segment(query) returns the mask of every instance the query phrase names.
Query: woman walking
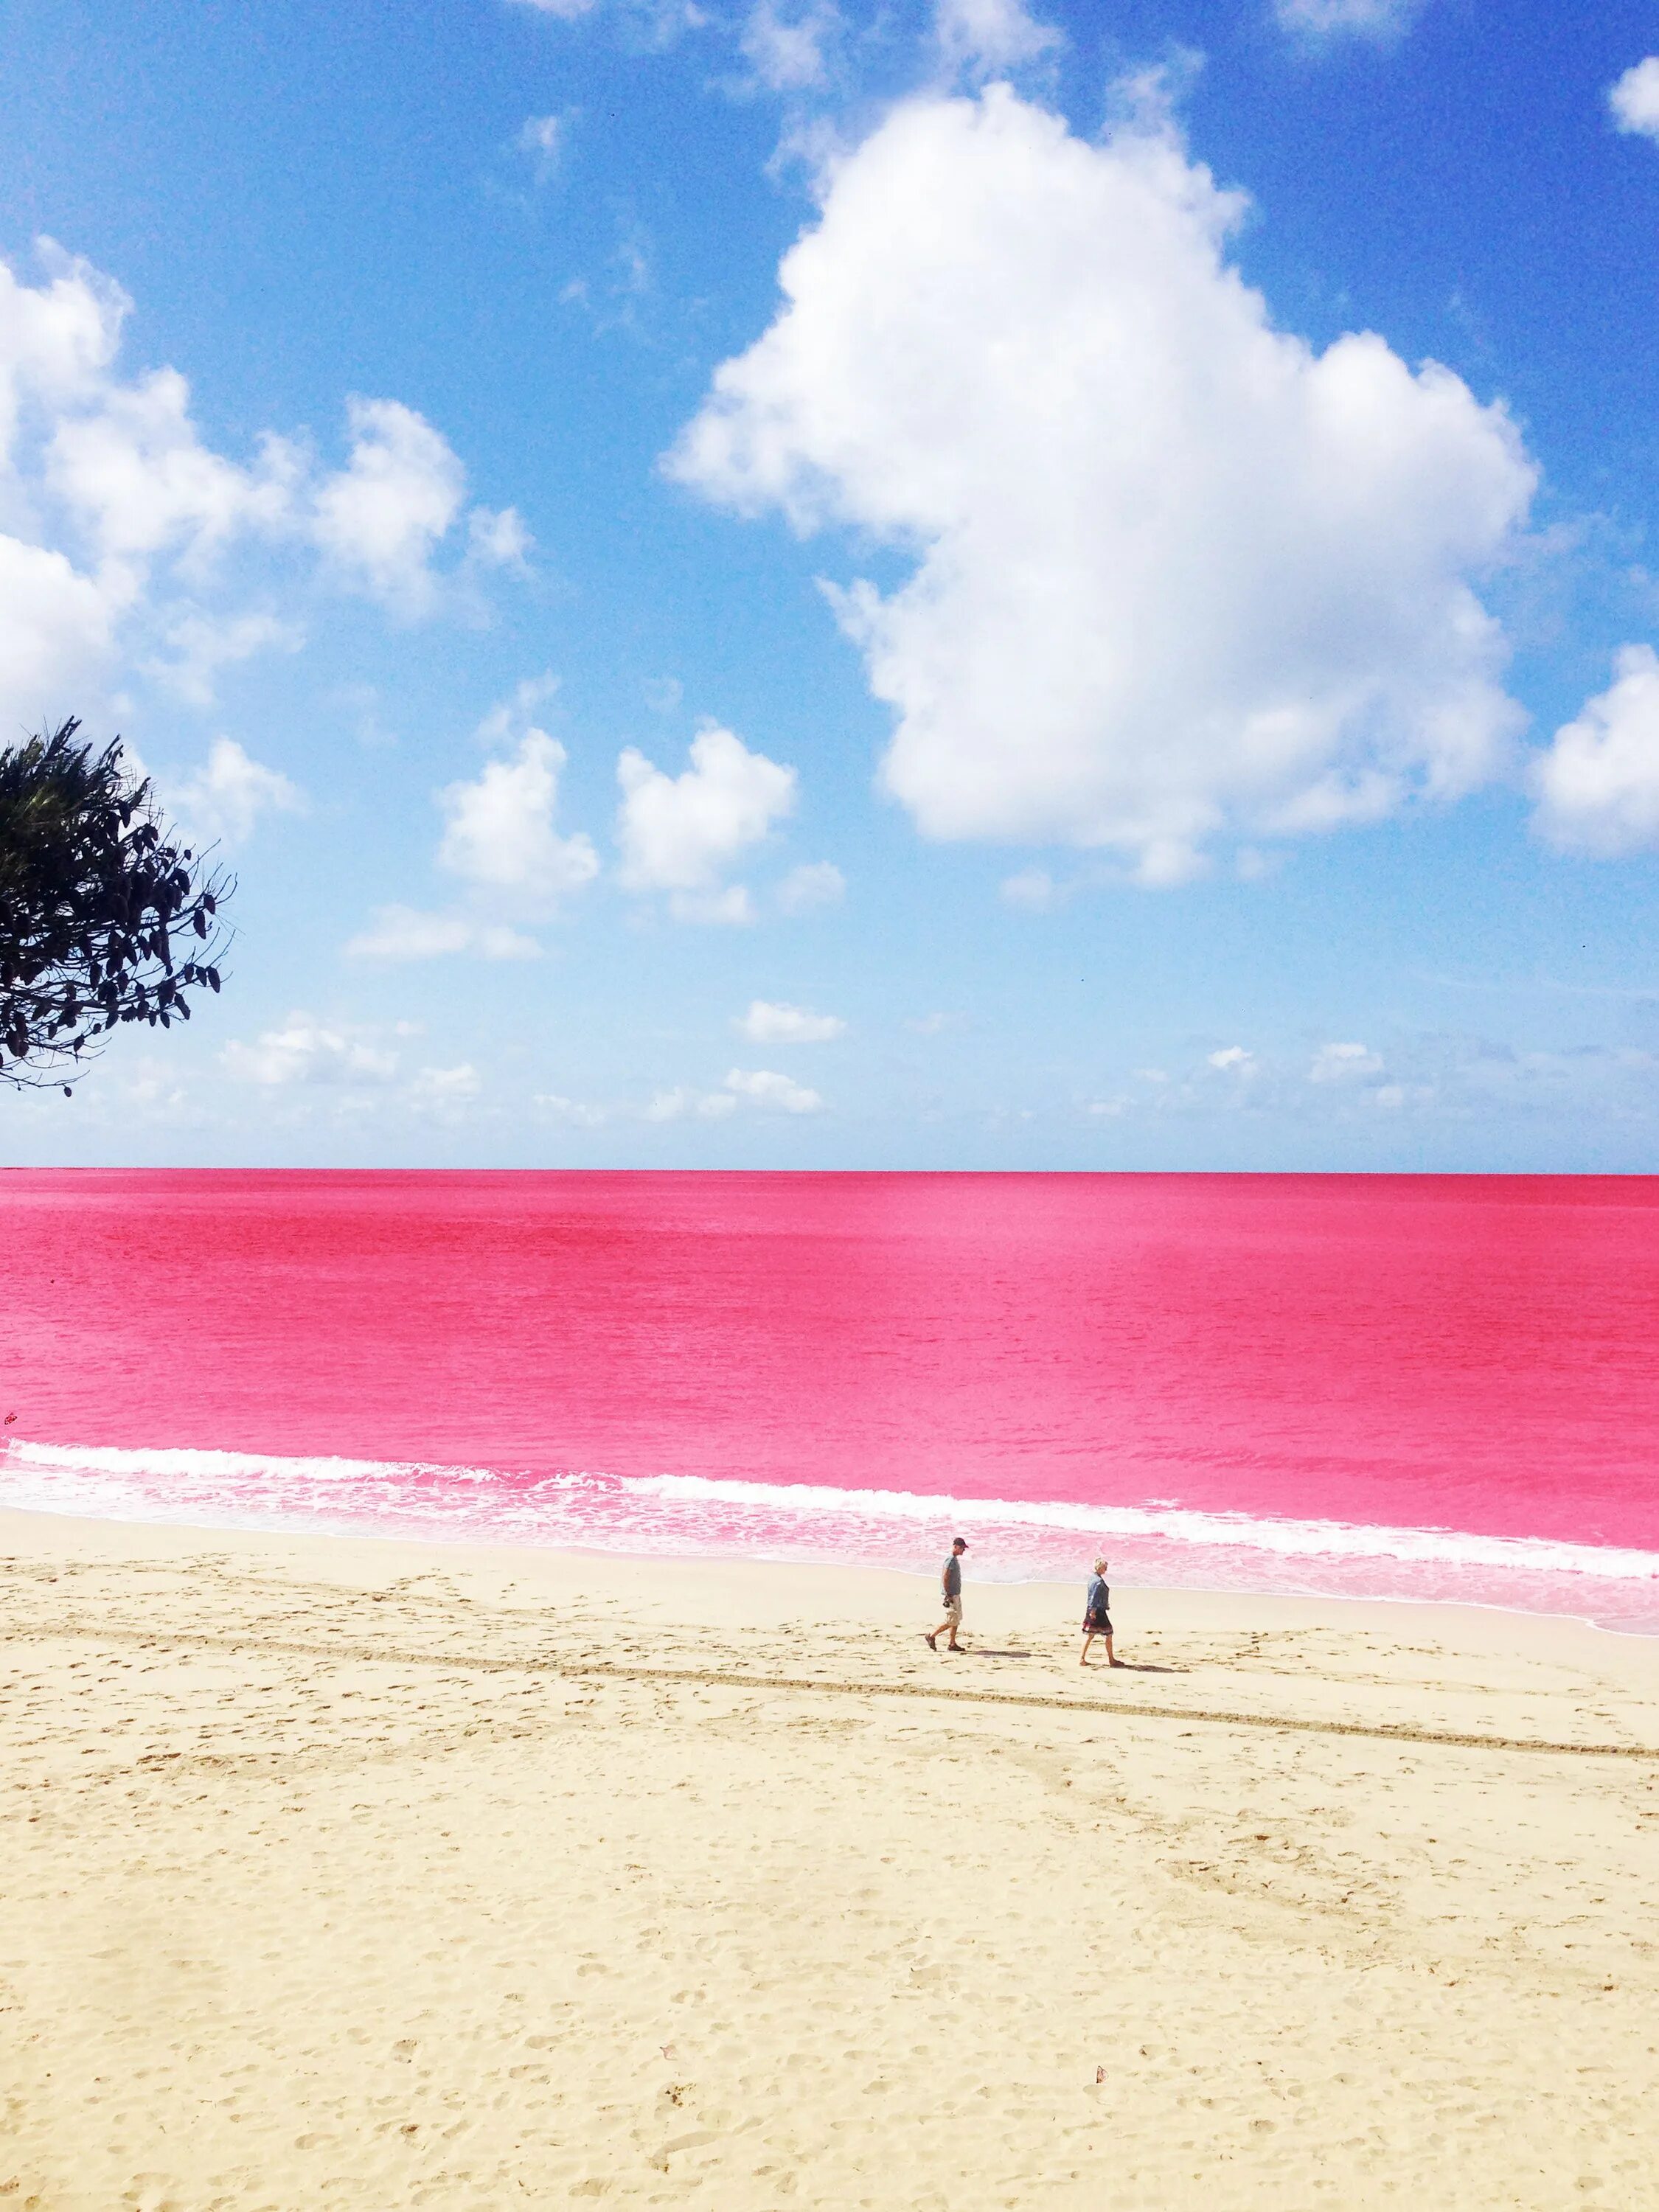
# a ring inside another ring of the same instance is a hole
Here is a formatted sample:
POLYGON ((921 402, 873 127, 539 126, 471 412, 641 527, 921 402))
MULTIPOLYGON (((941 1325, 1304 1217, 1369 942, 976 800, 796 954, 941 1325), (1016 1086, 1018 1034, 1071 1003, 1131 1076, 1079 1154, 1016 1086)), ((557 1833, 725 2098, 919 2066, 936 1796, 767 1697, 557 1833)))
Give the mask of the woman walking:
POLYGON ((1113 1626, 1109 1615, 1109 1589, 1104 1578, 1109 1561, 1097 1558, 1086 1595, 1083 1631, 1084 1638, 1080 1664, 1086 1668, 1090 1646, 1097 1635, 1103 1639, 1109 1665, 1119 1668, 1127 1663, 1115 1659, 1113 1640, 1113 1626))

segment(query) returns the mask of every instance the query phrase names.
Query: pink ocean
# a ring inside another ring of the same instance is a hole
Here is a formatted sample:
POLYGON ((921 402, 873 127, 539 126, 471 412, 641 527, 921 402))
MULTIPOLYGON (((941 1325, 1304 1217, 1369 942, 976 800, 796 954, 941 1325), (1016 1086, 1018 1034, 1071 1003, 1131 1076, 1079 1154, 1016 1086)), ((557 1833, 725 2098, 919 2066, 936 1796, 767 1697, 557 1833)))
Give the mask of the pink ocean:
POLYGON ((1659 1178, 1263 1176, 26 1171, 0 1175, 2 1504, 99 1517, 932 1569, 951 1533, 967 1535, 976 1578, 1076 1577, 1103 1547, 1115 1583, 1490 1603, 1659 1632, 1659 1178))

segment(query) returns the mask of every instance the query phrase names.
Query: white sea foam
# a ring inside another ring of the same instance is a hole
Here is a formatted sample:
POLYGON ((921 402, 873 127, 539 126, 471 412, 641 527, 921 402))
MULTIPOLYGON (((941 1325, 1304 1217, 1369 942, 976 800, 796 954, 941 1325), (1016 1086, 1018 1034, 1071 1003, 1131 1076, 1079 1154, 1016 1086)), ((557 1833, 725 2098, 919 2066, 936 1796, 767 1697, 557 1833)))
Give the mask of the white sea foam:
POLYGON ((1158 1537, 1186 1544, 1260 1550, 1287 1557, 1347 1557, 1540 1572, 1586 1574, 1621 1580, 1659 1577, 1659 1553, 1544 1539, 1495 1537, 1452 1530, 1287 1519, 1182 1509, 992 1499, 885 1491, 866 1491, 667 1475, 630 1480, 629 1488, 688 1503, 701 1500, 791 1511, 884 1518, 1098 1532, 1103 1535, 1158 1537))
POLYGON ((1502 1537, 1447 1528, 1398 1527, 1206 1511, 1166 1504, 1113 1505, 1064 1501, 1018 1500, 671 1474, 616 1478, 575 1473, 534 1480, 474 1467, 179 1449, 60 1446, 20 1439, 8 1443, 0 1502, 13 1486, 28 1494, 30 1474, 73 1486, 76 1478, 98 1478, 96 1509, 114 1512, 121 1484, 169 1483, 264 1522, 282 1498, 321 1506, 314 1494, 358 1487, 377 1495, 422 1493, 427 1500, 447 1481, 473 1486, 476 1499, 496 1492, 501 1505, 531 1510, 558 1502, 561 1521, 588 1504, 611 1520, 617 1509, 652 1501, 700 1518, 699 1508, 734 1508, 772 1522, 841 1521, 1073 1532, 1097 1539, 1153 1539, 1198 1550, 1243 1551, 1290 1559, 1382 1563, 1522 1575, 1571 1576, 1627 1583, 1659 1580, 1659 1552, 1531 1537, 1502 1537))
POLYGON ((335 1456, 285 1456, 204 1449, 58 1446, 21 1439, 9 1443, 7 1458, 13 1465, 111 1475, 156 1476, 237 1483, 270 1474, 289 1481, 312 1483, 381 1481, 438 1477, 459 1480, 489 1481, 499 1479, 496 1471, 463 1466, 356 1460, 335 1456))

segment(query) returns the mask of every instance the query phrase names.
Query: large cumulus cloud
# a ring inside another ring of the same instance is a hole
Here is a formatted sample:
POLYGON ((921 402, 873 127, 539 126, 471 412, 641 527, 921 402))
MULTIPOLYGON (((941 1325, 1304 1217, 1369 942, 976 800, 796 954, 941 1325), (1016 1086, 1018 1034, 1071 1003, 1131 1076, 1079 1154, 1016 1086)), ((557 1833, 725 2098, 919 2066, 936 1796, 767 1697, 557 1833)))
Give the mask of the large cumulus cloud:
POLYGON ((1077 138, 1056 116, 995 85, 977 99, 921 98, 902 106, 826 177, 820 214, 781 264, 782 308, 749 351, 725 363, 668 463, 679 479, 747 514, 781 509, 801 532, 845 523, 915 553, 909 580, 886 592, 863 580, 832 596, 896 724, 882 778, 927 835, 1117 848, 1148 881, 1179 880, 1218 837, 1287 835, 1380 817, 1418 796, 1452 799, 1495 774, 1522 717, 1502 688, 1505 643, 1478 589, 1526 514, 1535 473, 1509 417, 1437 365, 1411 368, 1376 335, 1346 335, 1322 352, 1281 330, 1226 258, 1243 209, 1161 125, 1142 121, 1097 144, 1077 138))

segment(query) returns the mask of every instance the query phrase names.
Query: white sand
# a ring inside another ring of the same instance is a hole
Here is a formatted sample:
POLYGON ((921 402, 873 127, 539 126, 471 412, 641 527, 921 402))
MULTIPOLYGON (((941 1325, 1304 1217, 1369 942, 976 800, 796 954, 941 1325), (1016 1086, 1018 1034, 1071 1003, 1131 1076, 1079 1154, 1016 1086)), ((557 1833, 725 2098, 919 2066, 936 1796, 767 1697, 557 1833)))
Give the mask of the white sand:
POLYGON ((609 2203, 731 2208, 1178 2207, 1659 2207, 1659 1643, 1492 1613, 1114 1590, 1121 1651, 1158 1672, 1079 1672, 1079 1589, 968 1587, 969 1658, 929 1656, 930 1590, 905 1577, 141 1529, 3 1515, 5 1815, 0 1881, 0 2212, 270 2212, 609 2203), (1648 1759, 1515 1747, 1534 1743, 1645 1747, 1648 1759))

